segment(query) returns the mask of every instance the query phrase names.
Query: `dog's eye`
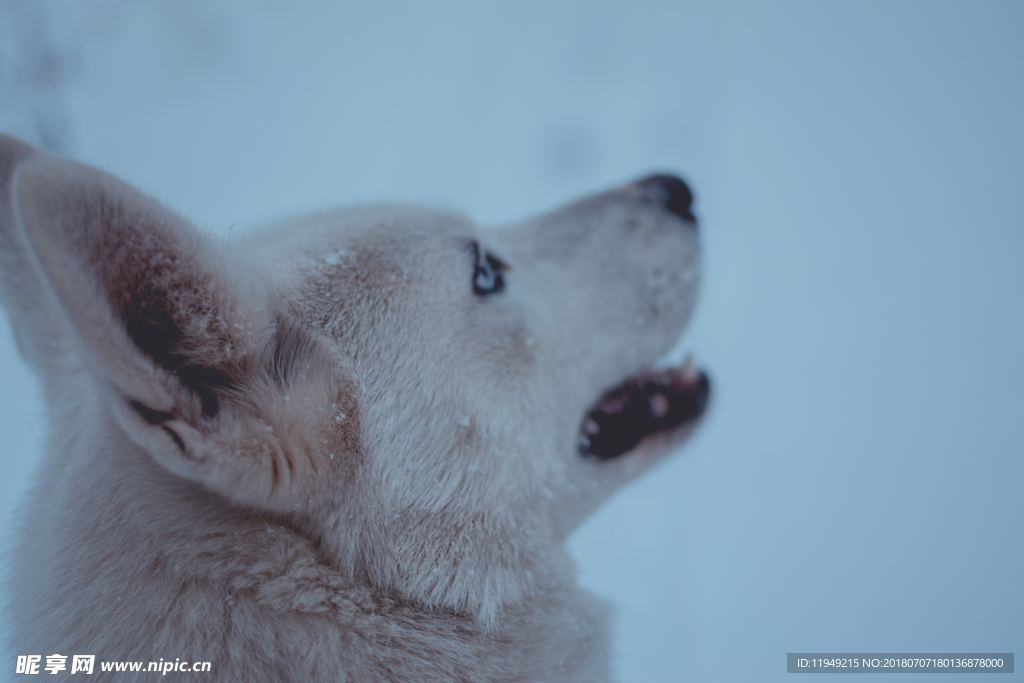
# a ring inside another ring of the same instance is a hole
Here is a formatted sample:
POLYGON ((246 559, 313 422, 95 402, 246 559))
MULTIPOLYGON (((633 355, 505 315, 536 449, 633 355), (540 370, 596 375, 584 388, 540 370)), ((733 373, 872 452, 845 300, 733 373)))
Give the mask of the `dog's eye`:
POLYGON ((472 248, 475 258, 475 265, 473 277, 473 293, 478 296, 485 296, 501 292, 504 288, 504 279, 503 274, 508 268, 507 264, 491 254, 484 252, 477 243, 473 241, 472 248))

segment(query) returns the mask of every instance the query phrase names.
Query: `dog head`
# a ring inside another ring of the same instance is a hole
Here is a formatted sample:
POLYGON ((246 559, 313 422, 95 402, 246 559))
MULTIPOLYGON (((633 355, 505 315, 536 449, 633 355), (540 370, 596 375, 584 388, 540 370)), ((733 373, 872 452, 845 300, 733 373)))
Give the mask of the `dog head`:
POLYGON ((5 237, 31 282, 4 282, 12 310, 31 297, 56 329, 25 313, 19 337, 60 332, 61 339, 29 339, 29 345, 59 344, 83 371, 74 377, 102 394, 114 426, 169 475, 262 514, 285 516, 315 539, 337 568, 424 604, 474 614, 486 623, 546 580, 553 549, 604 498, 692 429, 708 398, 707 377, 690 367, 657 369, 654 364, 674 344, 694 306, 699 278, 698 234, 688 187, 675 177, 656 176, 587 198, 519 224, 485 232, 458 215, 417 208, 373 207, 323 213, 247 234, 232 245, 209 239, 157 203, 97 170, 31 154, 9 172, 5 237))

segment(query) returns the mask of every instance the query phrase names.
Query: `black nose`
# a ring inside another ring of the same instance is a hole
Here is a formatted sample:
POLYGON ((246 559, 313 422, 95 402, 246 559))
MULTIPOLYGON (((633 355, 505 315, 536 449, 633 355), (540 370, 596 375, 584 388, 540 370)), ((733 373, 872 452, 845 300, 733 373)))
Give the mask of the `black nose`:
POLYGON ((650 199, 660 204, 671 213, 689 222, 696 222, 692 209, 693 195, 687 184, 678 177, 666 174, 656 174, 640 180, 637 184, 650 199))

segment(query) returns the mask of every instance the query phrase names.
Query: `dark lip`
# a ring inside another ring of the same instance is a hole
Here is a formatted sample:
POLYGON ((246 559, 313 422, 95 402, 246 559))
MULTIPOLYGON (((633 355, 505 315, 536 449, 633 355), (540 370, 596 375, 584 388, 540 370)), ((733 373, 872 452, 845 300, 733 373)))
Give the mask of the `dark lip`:
POLYGON ((579 451, 582 455, 604 461, 614 459, 627 454, 650 437, 667 433, 697 420, 706 410, 710 396, 711 382, 706 372, 698 369, 695 374, 683 375, 674 369, 641 373, 627 379, 603 393, 584 416, 579 433, 579 451))

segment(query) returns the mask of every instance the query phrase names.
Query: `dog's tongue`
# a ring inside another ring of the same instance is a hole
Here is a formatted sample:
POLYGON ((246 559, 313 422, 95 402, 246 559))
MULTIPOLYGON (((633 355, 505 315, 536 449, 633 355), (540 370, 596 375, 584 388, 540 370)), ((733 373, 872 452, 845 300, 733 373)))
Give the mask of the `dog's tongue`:
POLYGON ((581 453, 603 459, 610 459, 630 451, 648 436, 675 428, 700 416, 705 409, 710 391, 710 383, 706 374, 694 367, 689 359, 680 367, 647 372, 629 379, 605 393, 584 419, 579 446, 581 453))

